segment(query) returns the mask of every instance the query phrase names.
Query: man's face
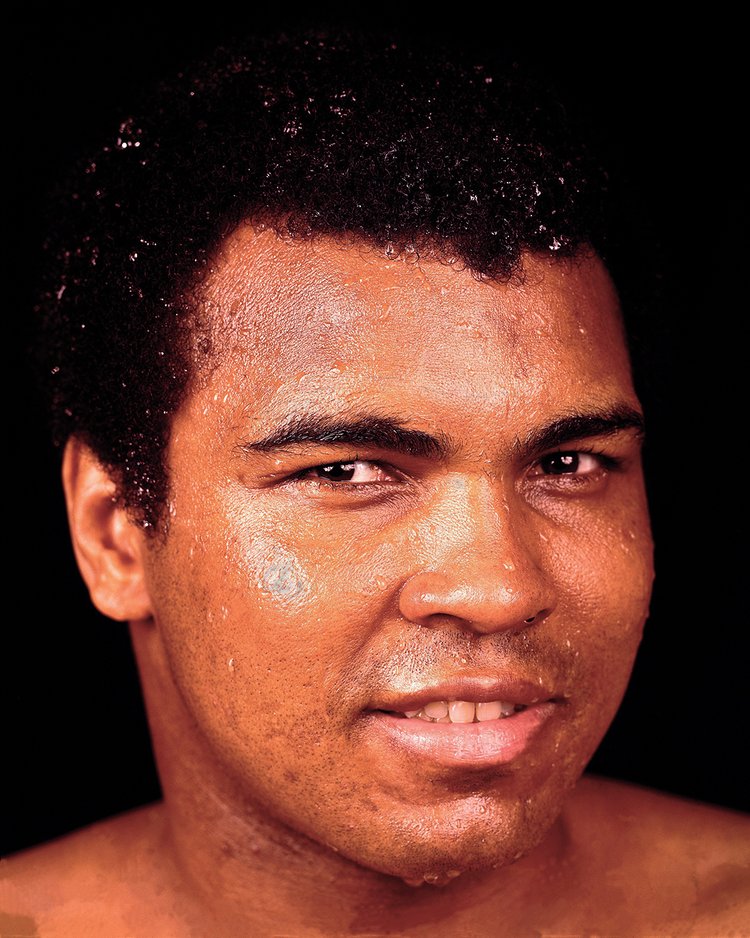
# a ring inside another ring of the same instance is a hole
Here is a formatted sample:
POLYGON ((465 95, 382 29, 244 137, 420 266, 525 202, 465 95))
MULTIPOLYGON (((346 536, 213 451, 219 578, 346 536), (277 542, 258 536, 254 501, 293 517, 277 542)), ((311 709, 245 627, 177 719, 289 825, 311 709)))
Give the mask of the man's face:
POLYGON ((523 283, 500 285, 479 281, 458 265, 386 258, 365 247, 290 243, 243 228, 230 239, 206 288, 207 310, 219 326, 216 360, 175 420, 169 456, 172 490, 168 537, 147 554, 147 577, 156 625, 174 684, 210 764, 193 768, 197 777, 222 778, 238 813, 256 810, 366 866, 410 879, 509 861, 540 841, 603 734, 621 700, 647 613, 652 576, 650 535, 640 466, 636 400, 612 287, 597 259, 566 265, 527 257, 523 283))

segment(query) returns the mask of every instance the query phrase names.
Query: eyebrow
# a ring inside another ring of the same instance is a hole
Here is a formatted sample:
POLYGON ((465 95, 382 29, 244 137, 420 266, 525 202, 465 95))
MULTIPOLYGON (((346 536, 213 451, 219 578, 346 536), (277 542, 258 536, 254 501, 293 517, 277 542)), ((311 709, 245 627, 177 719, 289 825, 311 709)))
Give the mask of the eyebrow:
MULTIPOLYGON (((422 458, 445 459, 459 450, 459 446, 449 435, 442 433, 433 434, 407 427, 398 418, 369 414, 351 416, 339 415, 306 414, 294 417, 259 440, 241 443, 240 448, 244 453, 267 453, 305 444, 367 446, 422 458)), ((638 411, 626 405, 618 405, 603 411, 565 415, 534 431, 525 438, 516 440, 516 450, 523 454, 532 454, 560 447, 575 440, 599 436, 606 436, 632 429, 643 435, 645 421, 638 411)))
POLYGON ((594 437, 609 436, 628 430, 635 430, 639 436, 644 436, 645 426, 643 415, 635 409, 625 404, 620 404, 603 411, 566 415, 531 433, 523 440, 518 440, 518 449, 525 453, 536 453, 561 447, 576 440, 594 437))
POLYGON ((397 418, 363 414, 355 417, 308 414, 295 417, 260 440, 242 443, 242 451, 263 453, 303 444, 330 445, 343 444, 357 446, 371 446, 418 457, 444 459, 457 448, 446 434, 432 434, 406 427, 397 418))

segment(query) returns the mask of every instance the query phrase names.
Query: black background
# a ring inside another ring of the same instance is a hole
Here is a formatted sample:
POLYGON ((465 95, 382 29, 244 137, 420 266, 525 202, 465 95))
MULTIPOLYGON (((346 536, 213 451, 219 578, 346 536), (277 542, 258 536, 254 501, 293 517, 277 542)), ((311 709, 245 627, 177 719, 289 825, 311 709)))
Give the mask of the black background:
POLYGON ((71 557, 58 478, 58 457, 47 441, 45 422, 24 358, 45 196, 71 159, 106 135, 138 88, 220 41, 239 33, 324 23, 375 26, 459 41, 469 47, 503 46, 547 74, 595 129, 610 166, 625 179, 650 253, 657 257, 661 326, 651 339, 652 379, 644 395, 649 418, 647 472, 657 545, 657 585, 650 621, 625 702, 591 767, 598 772, 689 797, 747 810, 748 634, 742 510, 746 500, 742 395, 747 373, 738 327, 746 312, 747 235, 741 201, 743 98, 735 62, 740 25, 726 20, 717 27, 686 19, 661 27, 615 13, 606 25, 593 16, 506 13, 463 4, 442 21, 424 7, 410 11, 382 8, 361 12, 327 4, 312 17, 289 11, 223 15, 204 8, 197 16, 176 9, 138 3, 118 8, 71 3, 63 5, 27 4, 6 19, 6 152, 14 164, 3 180, 11 207, 5 298, 11 381, 4 409, 10 430, 6 456, 6 553, 10 560, 3 643, 4 794, 3 852, 27 846, 159 796, 126 627, 101 618, 90 606, 71 557))

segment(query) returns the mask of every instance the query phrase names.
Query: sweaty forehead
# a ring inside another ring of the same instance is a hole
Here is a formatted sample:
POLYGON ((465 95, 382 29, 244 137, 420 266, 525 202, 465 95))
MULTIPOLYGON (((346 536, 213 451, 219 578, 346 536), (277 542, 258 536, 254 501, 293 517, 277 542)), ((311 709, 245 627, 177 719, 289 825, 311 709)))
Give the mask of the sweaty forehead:
POLYGON ((508 390, 514 380, 547 380, 554 371, 556 383, 629 381, 629 368, 615 291, 603 265, 596 257, 559 261, 527 255, 520 276, 510 283, 481 282, 460 264, 411 256, 391 258, 362 243, 340 244, 329 240, 291 241, 244 225, 227 240, 204 287, 204 297, 216 337, 215 350, 240 383, 251 374, 254 395, 274 394, 282 381, 319 382, 329 396, 337 388, 344 394, 352 392, 352 380, 331 380, 355 373, 363 391, 371 381, 403 380, 404 374, 436 379, 430 393, 438 393, 445 375, 458 367, 476 375, 478 392, 486 394, 498 373, 498 358, 505 359, 499 378, 508 390))

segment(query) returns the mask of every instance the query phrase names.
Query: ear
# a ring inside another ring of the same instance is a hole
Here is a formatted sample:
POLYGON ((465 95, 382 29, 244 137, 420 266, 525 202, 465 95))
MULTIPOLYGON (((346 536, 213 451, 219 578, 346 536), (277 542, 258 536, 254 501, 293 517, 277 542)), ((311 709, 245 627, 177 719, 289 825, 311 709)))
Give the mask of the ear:
POLYGON ((150 600, 146 589, 143 562, 146 550, 146 537, 140 527, 131 520, 123 507, 117 501, 115 484, 89 448, 74 437, 68 441, 64 453, 62 475, 74 552, 82 575, 94 604, 102 613, 116 620, 133 621, 148 618, 151 614, 150 600))

